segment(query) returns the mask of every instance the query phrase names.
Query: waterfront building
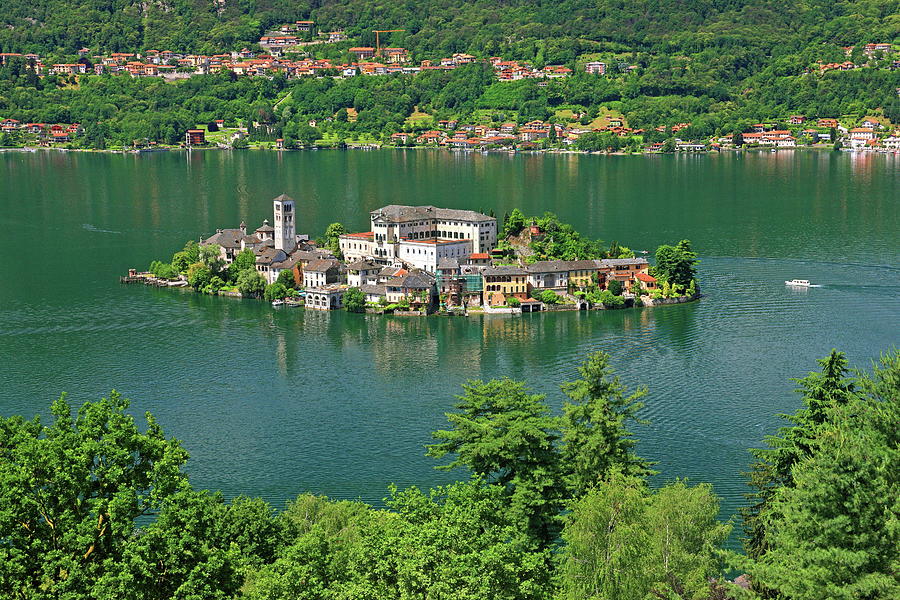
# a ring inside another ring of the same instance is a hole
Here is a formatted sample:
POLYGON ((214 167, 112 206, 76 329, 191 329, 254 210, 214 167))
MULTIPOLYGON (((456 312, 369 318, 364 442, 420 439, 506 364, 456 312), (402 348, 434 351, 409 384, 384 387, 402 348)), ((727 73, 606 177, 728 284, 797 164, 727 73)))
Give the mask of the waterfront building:
POLYGON ((473 254, 490 252, 497 244, 497 224, 495 218, 474 211, 438 208, 433 206, 408 206, 390 205, 374 211, 370 214, 371 230, 367 232, 345 234, 340 237, 340 249, 346 259, 351 261, 371 259, 382 264, 400 263, 432 273, 436 272, 438 263, 445 258, 463 259, 473 254))
POLYGON ((311 262, 304 267, 303 272, 303 283, 305 288, 321 288, 330 284, 341 283, 342 276, 341 271, 341 265, 339 261, 335 259, 320 259, 311 262))
POLYGON ((516 266, 491 266, 483 269, 482 273, 485 302, 494 306, 505 304, 508 297, 515 297, 521 300, 527 298, 527 272, 524 268, 516 266))
POLYGON ((413 309, 424 308, 432 304, 436 292, 435 277, 429 273, 417 269, 389 279, 383 283, 386 294, 386 298, 389 303, 397 303, 403 300, 408 301, 413 309))
POLYGON ((205 130, 199 129, 188 129, 185 135, 185 144, 188 146, 198 145, 202 145, 206 143, 205 138, 205 130))
POLYGON ((209 238, 198 240, 201 246, 217 244, 220 248, 220 256, 226 265, 231 263, 239 252, 249 249, 256 255, 256 270, 263 274, 268 283, 273 283, 281 271, 288 269, 294 270, 296 280, 302 281, 302 269, 311 261, 334 258, 329 251, 314 248, 308 244, 308 236, 296 234, 295 201, 287 195, 282 194, 273 200, 273 216, 275 227, 271 226, 267 219, 250 235, 244 221, 235 229, 219 229, 209 238))
POLYGON ((646 258, 641 257, 616 259, 600 259, 594 261, 598 274, 598 286, 606 290, 610 281, 615 280, 619 281, 626 290, 630 290, 633 281, 638 274, 648 274, 649 268, 649 263, 646 258))
POLYGON ((565 291, 571 286, 578 288, 587 287, 593 280, 597 271, 596 261, 592 260, 577 260, 573 261, 556 260, 552 261, 539 261, 526 266, 528 289, 565 291))
POLYGON ((347 282, 350 287, 361 287, 367 284, 376 284, 378 280, 378 274, 382 267, 371 261, 358 260, 347 265, 347 282))
POLYGON ((343 300, 347 287, 343 285, 335 284, 318 288, 308 289, 305 294, 304 305, 307 309, 324 310, 337 310, 343 308, 343 300))
POLYGON ((284 193, 273 200, 274 218, 274 239, 275 247, 284 251, 289 254, 296 249, 295 216, 295 201, 284 193))

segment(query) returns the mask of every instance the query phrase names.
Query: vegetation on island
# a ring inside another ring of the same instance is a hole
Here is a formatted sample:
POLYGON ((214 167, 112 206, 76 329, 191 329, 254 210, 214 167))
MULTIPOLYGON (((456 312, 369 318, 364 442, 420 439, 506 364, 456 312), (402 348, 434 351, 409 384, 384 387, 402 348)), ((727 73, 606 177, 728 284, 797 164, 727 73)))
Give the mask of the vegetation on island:
POLYGON ((611 600, 748 598, 882 600, 900 595, 897 560, 900 483, 900 351, 885 354, 870 372, 848 371, 845 355, 834 351, 820 362, 823 369, 798 380, 803 405, 756 455, 749 481, 756 491, 743 517, 747 537, 744 555, 722 549, 732 525, 719 521, 719 501, 710 485, 682 480, 655 482, 651 464, 636 453, 645 387, 630 392, 613 373, 606 353, 590 354, 578 369, 579 378, 562 386, 562 414, 554 415, 545 397, 531 392, 525 382, 508 379, 468 382, 448 418, 449 428, 435 432, 427 453, 463 475, 460 481, 428 491, 390 487, 385 508, 303 494, 279 512, 259 498, 239 497, 227 503, 220 493, 194 489, 183 471, 189 457, 178 440, 167 438, 151 414, 142 426, 128 413, 129 401, 117 393, 74 409, 64 396, 52 404, 49 419, 0 418, 0 595, 6 598, 76 600, 83 598, 165 600, 176 598, 283 600, 428 598, 537 600, 593 598, 611 600), (725 569, 738 569, 751 590, 726 581, 725 569))
MULTIPOLYGON (((273 142, 281 137, 287 146, 337 145, 349 140, 384 140, 393 132, 427 130, 443 118, 494 124, 535 120, 600 125, 613 113, 644 134, 624 139, 607 132, 589 133, 577 141, 582 150, 635 149, 640 143, 663 142, 674 148, 672 125, 688 123, 677 135, 687 140, 738 135, 762 120, 783 123, 791 113, 853 121, 871 113, 900 124, 900 71, 893 66, 898 54, 863 54, 866 42, 896 43, 900 37, 896 2, 882 0, 810 1, 788 6, 765 0, 743 0, 657 3, 568 0, 561 3, 460 1, 451 10, 437 2, 383 4, 372 1, 331 0, 320 3, 259 2, 222 4, 185 0, 172 3, 86 2, 6 0, 0 22, 0 52, 40 52, 47 63, 90 61, 75 54, 83 45, 95 52, 139 52, 151 49, 213 54, 254 47, 268 29, 300 19, 314 19, 320 27, 344 29, 351 41, 303 48, 314 57, 351 62, 350 45, 374 46, 373 29, 403 29, 382 40, 408 49, 414 62, 464 52, 480 58, 495 56, 530 63, 538 68, 554 63, 572 68, 572 78, 498 82, 488 64, 474 62, 451 71, 429 71, 419 74, 341 79, 305 77, 286 81, 282 76, 250 78, 227 73, 199 76, 176 82, 125 76, 34 76, 21 59, 10 59, 0 70, 0 115, 27 122, 84 124, 86 134, 76 143, 92 149, 131 144, 137 139, 177 145, 188 128, 222 118, 229 127, 241 122, 250 126, 250 141, 273 142), (609 68, 605 76, 584 73, 584 63, 601 59, 609 68), (821 72, 818 64, 844 61, 861 68, 821 72)), ((16 144, 15 135, 8 133, 0 143, 16 144)))

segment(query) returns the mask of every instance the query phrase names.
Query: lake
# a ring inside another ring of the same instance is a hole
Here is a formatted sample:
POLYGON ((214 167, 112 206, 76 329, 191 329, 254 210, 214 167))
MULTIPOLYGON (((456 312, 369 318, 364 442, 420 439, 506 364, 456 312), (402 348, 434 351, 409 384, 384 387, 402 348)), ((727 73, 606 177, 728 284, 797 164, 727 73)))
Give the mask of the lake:
POLYGON ((644 415, 652 424, 635 428, 639 455, 658 462, 657 484, 678 476, 712 483, 723 499, 723 517, 734 515, 746 489, 741 474, 751 462, 747 450, 781 424, 776 415, 799 407, 790 378, 802 376, 834 347, 847 352, 853 364, 864 367, 900 339, 900 156, 806 151, 686 156, 487 155, 411 149, 407 151, 209 152, 120 155, 50 152, 0 154, 0 256, 0 411, 1 415, 46 413, 51 401, 63 391, 77 404, 118 389, 131 399, 134 413, 154 412, 167 434, 182 439, 191 456, 187 469, 195 486, 263 497, 277 507, 304 490, 379 503, 388 484, 430 486, 465 475, 437 472, 423 450, 467 379, 505 377, 528 380, 557 409, 562 403, 559 385, 576 377, 576 365, 590 351, 605 349, 626 384, 650 386, 644 415), (689 237, 702 259, 699 276, 705 297, 697 303, 651 309, 511 316, 400 318, 274 309, 263 303, 119 284, 117 278, 130 267, 145 268, 153 258, 168 258, 188 240, 246 220, 251 229, 271 215, 271 199, 283 192, 297 199, 298 231, 318 236, 331 221, 342 221, 352 230, 366 230, 369 211, 387 204, 423 204, 506 213, 519 206, 527 215, 552 211, 587 235, 645 251, 689 237), (806 278, 823 287, 790 290, 785 279, 806 278))

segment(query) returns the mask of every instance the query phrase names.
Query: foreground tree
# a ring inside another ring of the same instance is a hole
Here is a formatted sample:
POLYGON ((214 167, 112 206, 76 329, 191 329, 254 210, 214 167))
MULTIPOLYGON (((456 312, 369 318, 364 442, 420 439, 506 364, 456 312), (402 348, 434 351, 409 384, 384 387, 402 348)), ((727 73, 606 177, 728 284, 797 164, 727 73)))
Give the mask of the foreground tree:
POLYGON ((563 385, 562 390, 569 399, 563 404, 561 462, 569 498, 580 498, 615 468, 624 475, 643 477, 651 473, 649 464, 634 453, 635 440, 628 428, 630 424, 647 424, 636 415, 644 407, 640 399, 647 394, 647 388, 640 388, 628 396, 626 388, 612 372, 609 363, 609 354, 597 352, 590 355, 578 369, 581 379, 563 385))
POLYGON ((428 447, 427 455, 440 459, 451 453, 457 457, 449 464, 437 467, 445 470, 464 466, 487 482, 501 486, 509 498, 510 510, 528 535, 539 544, 548 544, 555 536, 555 519, 560 507, 559 464, 554 445, 557 438, 556 423, 541 395, 530 395, 524 382, 503 379, 486 382, 472 380, 463 386, 465 392, 456 405, 458 412, 446 414, 454 429, 436 431, 431 435, 439 442, 428 447))
MULTIPOLYGON (((767 596, 800 600, 831 598, 842 600, 868 600, 900 597, 900 420, 900 352, 895 351, 882 359, 871 375, 860 375, 854 392, 849 392, 846 385, 835 385, 840 375, 828 376, 828 367, 834 364, 835 354, 824 360, 825 373, 807 378, 820 383, 830 382, 832 402, 808 443, 812 450, 794 459, 790 480, 774 489, 762 513, 765 544, 745 563, 755 588, 767 596)), ((814 416, 816 403, 809 402, 809 416, 814 416)))
POLYGON ((651 493, 641 478, 627 476, 615 468, 606 480, 573 504, 562 533, 564 544, 560 577, 563 597, 572 600, 588 598, 624 600, 643 600, 647 598, 694 598, 698 600, 709 598, 710 580, 721 572, 719 547, 728 536, 731 527, 718 522, 719 501, 708 485, 690 486, 680 481, 651 493))
POLYGON ((756 459, 749 474, 750 484, 755 490, 750 496, 751 502, 750 506, 742 510, 747 538, 745 548, 749 556, 758 557, 768 549, 767 535, 772 500, 780 489, 794 486, 794 466, 812 455, 821 444, 820 436, 832 419, 835 408, 847 404, 855 395, 855 381, 848 376, 848 361, 843 353, 832 350, 828 357, 818 361, 822 370, 797 381, 804 406, 792 415, 781 415, 793 425, 780 429, 777 435, 765 438, 767 448, 750 450, 756 459))
POLYGON ((53 424, 44 426, 37 417, 29 422, 18 416, 0 421, 0 593, 8 598, 88 598, 90 586, 122 558, 127 544, 135 530, 135 518, 156 513, 170 495, 188 485, 180 469, 188 457, 176 440, 166 440, 156 421, 147 413, 147 430, 141 433, 132 417, 125 412, 130 402, 114 391, 109 398, 83 405, 75 417, 64 395, 52 405, 53 424))

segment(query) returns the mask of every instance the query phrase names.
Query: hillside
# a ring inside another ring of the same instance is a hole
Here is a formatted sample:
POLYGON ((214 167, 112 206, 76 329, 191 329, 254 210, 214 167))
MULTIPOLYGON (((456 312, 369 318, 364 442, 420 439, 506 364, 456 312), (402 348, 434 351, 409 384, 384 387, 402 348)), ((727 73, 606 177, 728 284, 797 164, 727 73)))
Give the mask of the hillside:
POLYGON ((758 48, 777 55, 809 44, 851 45, 872 40, 894 41, 900 33, 900 1, 878 0, 777 2, 772 0, 699 0, 688 3, 675 0, 570 0, 556 1, 426 0, 415 2, 382 2, 374 0, 325 0, 319 1, 253 0, 4 0, 0 23, 0 51, 71 52, 83 46, 109 52, 160 49, 199 52, 233 50, 256 42, 269 27, 298 19, 314 19, 322 30, 342 28, 366 45, 375 42, 371 29, 406 29, 393 40, 419 53, 467 52, 478 55, 509 54, 528 61, 542 56, 549 62, 564 62, 591 48, 693 52, 708 48, 741 48, 745 55, 758 48))
POLYGON ((752 123, 795 115, 842 118, 850 124, 868 114, 881 115, 900 124, 900 0, 880 0, 775 2, 771 0, 591 0, 423 1, 328 0, 301 2, 283 0, 4 0, 0 18, 0 52, 38 52, 46 64, 76 62, 76 51, 85 46, 94 54, 164 50, 210 54, 257 47, 261 34, 301 19, 315 20, 320 31, 344 30, 347 41, 305 48, 312 58, 327 58, 337 63, 354 61, 348 47, 375 45, 373 29, 405 29, 382 37, 381 43, 408 48, 412 64, 461 52, 484 58, 498 56, 535 66, 566 65, 574 76, 557 80, 496 81, 488 65, 467 65, 454 71, 403 76, 332 79, 198 75, 176 84, 142 78, 53 76, 38 79, 13 62, 0 69, 0 116, 27 122, 79 122, 88 126, 90 139, 175 141, 182 137, 185 126, 220 118, 230 122, 256 120, 274 124, 274 135, 289 138, 315 119, 325 138, 355 139, 361 134, 383 138, 397 131, 433 127, 438 118, 487 122, 542 120, 579 113, 582 124, 598 123, 604 114, 620 114, 632 127, 649 129, 691 122, 679 135, 689 140, 747 130, 752 123), (892 54, 863 55, 863 43, 894 43, 892 54), (603 77, 584 74, 584 64, 596 59, 610 67, 603 77), (820 70, 821 63, 852 61, 852 69, 820 70))

